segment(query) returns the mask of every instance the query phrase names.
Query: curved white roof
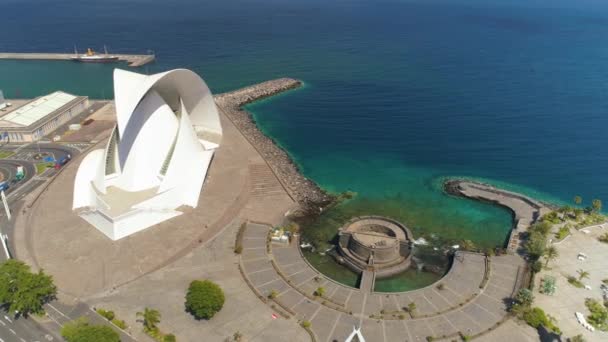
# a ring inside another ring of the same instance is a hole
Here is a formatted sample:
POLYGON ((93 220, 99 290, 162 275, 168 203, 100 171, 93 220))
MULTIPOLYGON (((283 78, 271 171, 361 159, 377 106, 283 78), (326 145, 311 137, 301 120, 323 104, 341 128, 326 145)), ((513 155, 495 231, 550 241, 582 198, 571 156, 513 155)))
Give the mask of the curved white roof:
POLYGON ((81 161, 75 182, 73 209, 85 208, 86 215, 81 215, 107 235, 114 239, 122 237, 176 215, 175 209, 183 205, 196 207, 200 193, 214 150, 221 142, 222 130, 217 109, 211 93, 204 81, 194 72, 182 68, 148 76, 117 69, 114 72, 115 101, 117 125, 105 149, 93 151, 81 161), (121 228, 120 220, 128 216, 128 232, 121 228), (93 217, 97 211, 100 217, 93 217))

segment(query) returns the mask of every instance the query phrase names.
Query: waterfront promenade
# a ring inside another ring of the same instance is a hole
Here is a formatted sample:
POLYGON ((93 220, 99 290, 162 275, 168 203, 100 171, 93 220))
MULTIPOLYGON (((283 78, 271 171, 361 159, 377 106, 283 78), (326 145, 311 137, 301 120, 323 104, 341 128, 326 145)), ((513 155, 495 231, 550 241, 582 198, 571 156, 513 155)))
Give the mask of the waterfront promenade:
POLYGON ((361 326, 368 341, 426 341, 428 337, 451 340, 460 332, 467 335, 494 334, 513 336, 513 331, 501 332, 502 327, 488 332, 506 319, 505 302, 519 286, 523 261, 517 254, 489 258, 475 253, 459 253, 450 272, 437 283, 423 289, 400 293, 380 293, 355 289, 337 283, 320 274, 306 262, 295 243, 289 246, 266 246, 268 227, 283 223, 285 214, 300 205, 331 198, 310 181, 300 175, 303 184, 293 183, 290 177, 299 173, 286 154, 256 128, 248 113, 239 108, 242 103, 292 88, 295 80, 283 79, 232 92, 232 97, 216 96, 225 137, 214 158, 198 207, 177 218, 116 242, 111 242, 71 212, 71 197, 74 175, 80 159, 72 161, 42 192, 29 195, 24 210, 17 214, 15 241, 17 257, 53 275, 63 302, 73 304, 83 301, 90 306, 112 310, 129 325, 128 331, 139 339, 146 339, 134 314, 146 307, 159 309, 162 315, 160 330, 175 333, 181 341, 197 341, 203 335, 210 341, 221 341, 239 331, 248 341, 342 341, 354 326, 361 326), (224 309, 209 321, 196 321, 184 311, 183 300, 189 282, 195 279, 209 279, 219 284, 227 294, 224 309), (242 255, 234 255, 234 241, 243 222, 247 222, 242 255), (312 293, 319 287, 325 287, 325 297, 316 299, 312 293), (310 334, 298 325, 303 319, 311 322, 310 334), (403 310, 411 303, 417 304, 413 313, 403 310), (269 291, 277 291, 276 300, 268 300, 269 291))
POLYGON ((243 236, 243 250, 240 263, 245 279, 259 298, 272 304, 286 316, 292 316, 301 321, 309 321, 316 341, 343 341, 352 330, 353 326, 361 326, 365 337, 371 341, 427 341, 429 337, 436 339, 455 339, 461 334, 469 336, 480 336, 494 329, 508 318, 507 302, 521 286, 525 269, 525 261, 517 255, 506 255, 487 257, 481 254, 466 252, 457 252, 451 269, 441 280, 424 288, 407 292, 393 293, 370 292, 342 285, 328 278, 311 267, 303 257, 295 241, 290 246, 267 245, 267 238, 270 227, 263 224, 249 223, 243 236), (314 296, 315 291, 322 286, 326 292, 323 297, 314 296), (413 302, 416 308, 413 312, 406 309, 413 302), (272 292, 277 296, 271 301, 266 300, 272 292))
MULTIPOLYGON (((60 60, 69 61, 75 56, 74 54, 56 53, 0 53, 0 59, 17 60, 60 60)), ((155 55, 146 55, 124 54, 112 54, 110 55, 118 57, 119 61, 127 62, 130 67, 139 67, 155 61, 155 55)))

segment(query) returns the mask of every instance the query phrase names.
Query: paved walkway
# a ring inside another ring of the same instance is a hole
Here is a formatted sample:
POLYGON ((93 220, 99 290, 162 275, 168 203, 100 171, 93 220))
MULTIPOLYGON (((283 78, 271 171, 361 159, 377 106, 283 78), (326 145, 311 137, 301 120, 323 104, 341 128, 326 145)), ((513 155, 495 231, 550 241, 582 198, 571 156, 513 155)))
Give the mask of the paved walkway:
POLYGON ((437 283, 419 290, 399 293, 368 293, 336 283, 313 269, 303 258, 296 244, 286 247, 271 246, 271 253, 267 252, 266 243, 269 226, 250 223, 244 235, 241 265, 248 280, 261 297, 267 296, 273 291, 277 292, 276 302, 299 319, 310 321, 312 329, 318 341, 344 340, 354 326, 362 326, 365 337, 371 341, 396 341, 405 339, 409 341, 425 341, 428 336, 438 338, 455 336, 460 332, 469 335, 477 335, 494 327, 507 317, 505 301, 518 289, 524 262, 519 256, 507 255, 492 257, 486 269, 486 257, 477 253, 457 252, 453 266, 446 276, 437 283), (313 294, 318 287, 325 287, 325 298, 315 298, 313 294), (412 317, 403 309, 413 302, 417 305, 412 317), (483 281, 487 270, 489 279, 483 281))
POLYGON ((575 316, 575 312, 580 312, 587 316, 589 312, 584 303, 586 298, 593 298, 603 303, 601 286, 602 280, 608 278, 608 269, 605 264, 608 259, 608 244, 596 240, 599 236, 608 232, 608 225, 602 225, 584 229, 590 233, 586 234, 581 230, 570 229, 572 234, 560 242, 552 245, 558 249, 559 257, 549 263, 549 269, 544 269, 536 276, 535 295, 535 305, 540 307, 556 319, 557 324, 566 336, 574 336, 581 333, 586 341, 608 341, 608 333, 599 331, 591 332, 585 329, 578 322, 575 316), (578 277, 577 271, 582 270, 589 272, 589 278, 583 279, 583 284, 591 286, 591 291, 584 288, 577 288, 568 283, 567 276, 571 275, 578 277), (556 292, 552 295, 547 295, 539 292, 541 279, 547 276, 553 276, 556 281, 556 292), (589 256, 584 260, 579 260, 577 255, 582 252, 589 256))
POLYGON ((523 233, 537 220, 545 214, 550 212, 550 208, 541 202, 517 193, 495 188, 484 184, 466 181, 452 181, 458 186, 450 188, 456 189, 459 195, 470 198, 494 203, 507 208, 513 212, 515 221, 515 226, 511 232, 507 246, 507 250, 512 253, 517 253, 522 252, 522 245, 523 241, 520 236, 523 233))

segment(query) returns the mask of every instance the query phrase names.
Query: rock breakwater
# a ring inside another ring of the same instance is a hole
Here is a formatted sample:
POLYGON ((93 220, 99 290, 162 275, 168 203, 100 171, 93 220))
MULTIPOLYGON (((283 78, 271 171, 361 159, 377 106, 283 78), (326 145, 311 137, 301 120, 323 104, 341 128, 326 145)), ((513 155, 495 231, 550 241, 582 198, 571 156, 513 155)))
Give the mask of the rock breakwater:
POLYGON ((261 132, 254 121, 250 113, 242 109, 242 106, 301 86, 302 82, 298 80, 289 78, 280 78, 214 96, 215 100, 221 112, 226 115, 265 160, 292 199, 298 203, 304 212, 318 212, 335 201, 336 197, 323 190, 315 183, 302 175, 287 153, 282 149, 271 139, 261 132))

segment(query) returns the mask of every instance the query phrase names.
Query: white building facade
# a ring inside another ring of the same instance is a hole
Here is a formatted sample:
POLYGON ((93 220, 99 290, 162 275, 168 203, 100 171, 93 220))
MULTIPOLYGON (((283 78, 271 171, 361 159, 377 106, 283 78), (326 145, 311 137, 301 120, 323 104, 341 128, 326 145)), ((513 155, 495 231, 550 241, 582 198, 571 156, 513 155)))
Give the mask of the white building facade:
POLYGON ((211 93, 204 81, 192 71, 179 69, 148 76, 118 69, 114 70, 114 87, 117 124, 105 148, 92 151, 82 160, 75 179, 73 209, 84 219, 112 240, 117 240, 181 214, 180 206, 196 207, 203 184, 215 150, 221 142, 222 132, 217 109, 211 93))

